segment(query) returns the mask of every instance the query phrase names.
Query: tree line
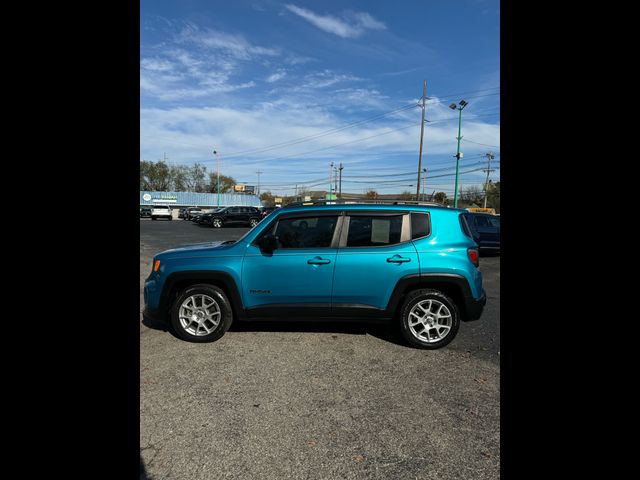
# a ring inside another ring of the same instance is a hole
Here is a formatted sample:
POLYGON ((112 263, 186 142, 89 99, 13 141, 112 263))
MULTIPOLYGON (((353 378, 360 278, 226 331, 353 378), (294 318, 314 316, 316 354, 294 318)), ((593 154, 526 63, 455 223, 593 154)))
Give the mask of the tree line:
MULTIPOLYGON (((193 166, 183 165, 169 165, 161 160, 156 162, 140 160, 140 191, 165 191, 211 193, 218 193, 218 184, 216 172, 207 172, 207 166, 196 162, 193 166)), ((220 174, 220 193, 232 192, 237 181, 232 177, 220 174)))

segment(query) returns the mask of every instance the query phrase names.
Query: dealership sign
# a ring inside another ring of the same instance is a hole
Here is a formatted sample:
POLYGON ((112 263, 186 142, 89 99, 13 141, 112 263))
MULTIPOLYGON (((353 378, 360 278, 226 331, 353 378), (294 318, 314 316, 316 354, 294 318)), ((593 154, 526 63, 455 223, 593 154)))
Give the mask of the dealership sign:
POLYGON ((143 201, 147 202, 151 201, 154 203, 177 203, 178 196, 173 194, 163 194, 165 193, 155 194, 146 193, 142 195, 143 201))

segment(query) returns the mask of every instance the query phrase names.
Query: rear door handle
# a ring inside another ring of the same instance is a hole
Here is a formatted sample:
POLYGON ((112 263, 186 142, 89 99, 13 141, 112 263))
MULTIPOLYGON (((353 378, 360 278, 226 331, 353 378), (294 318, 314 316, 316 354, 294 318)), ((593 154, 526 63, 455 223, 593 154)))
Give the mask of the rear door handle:
POLYGON ((307 262, 308 264, 317 265, 324 264, 328 264, 332 261, 328 259, 324 259, 320 257, 315 257, 313 258, 308 260, 307 262))
POLYGON ((402 257, 398 255, 395 255, 387 259, 387 262, 392 263, 403 263, 411 261, 411 259, 410 258, 402 257))

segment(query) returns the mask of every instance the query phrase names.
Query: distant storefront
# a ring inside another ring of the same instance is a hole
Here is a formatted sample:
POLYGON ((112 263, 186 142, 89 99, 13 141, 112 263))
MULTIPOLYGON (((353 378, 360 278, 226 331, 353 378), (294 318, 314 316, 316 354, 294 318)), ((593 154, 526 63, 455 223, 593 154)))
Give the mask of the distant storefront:
MULTIPOLYGON (((191 206, 204 207, 218 207, 218 194, 214 193, 174 192, 140 191, 140 206, 146 206, 158 204, 165 204, 174 207, 187 207, 191 206)), ((219 203, 220 207, 233 206, 253 206, 258 207, 262 206, 258 196, 246 194, 219 194, 219 203)))

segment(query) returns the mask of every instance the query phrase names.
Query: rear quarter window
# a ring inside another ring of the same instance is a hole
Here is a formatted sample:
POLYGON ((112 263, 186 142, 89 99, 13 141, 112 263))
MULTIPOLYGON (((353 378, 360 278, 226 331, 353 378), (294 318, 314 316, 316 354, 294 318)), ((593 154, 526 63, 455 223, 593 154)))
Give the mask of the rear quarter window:
POLYGON ((411 238, 414 239, 422 238, 427 236, 431 233, 429 217, 428 213, 417 213, 413 212, 410 214, 411 220, 411 238))

